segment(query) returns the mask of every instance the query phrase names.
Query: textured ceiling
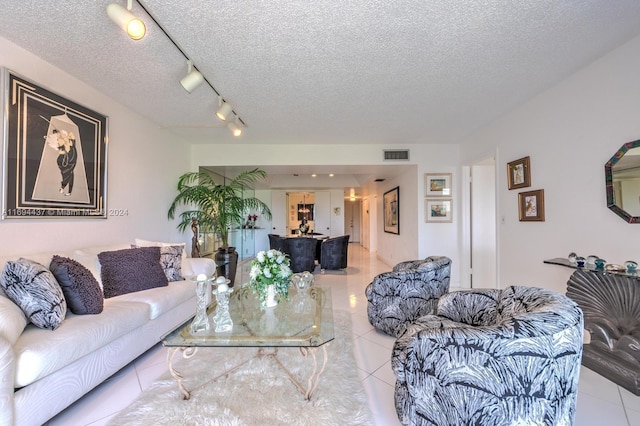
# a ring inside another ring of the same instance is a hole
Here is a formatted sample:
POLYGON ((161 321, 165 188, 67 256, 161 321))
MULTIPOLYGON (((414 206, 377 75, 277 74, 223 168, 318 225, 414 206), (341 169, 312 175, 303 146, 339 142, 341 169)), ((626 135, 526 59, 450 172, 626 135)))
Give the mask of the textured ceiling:
POLYGON ((187 72, 184 58, 134 1, 133 12, 147 22, 148 36, 137 43, 127 38, 105 15, 108 2, 126 5, 124 0, 69 1, 3 0, 0 18, 0 35, 41 57, 161 125, 201 142, 254 144, 261 143, 453 143, 640 33, 640 0, 479 0, 349 0, 284 1, 280 0, 143 0, 144 5, 249 125, 241 139, 235 141, 214 117, 218 99, 206 85, 189 94, 177 82, 187 72))

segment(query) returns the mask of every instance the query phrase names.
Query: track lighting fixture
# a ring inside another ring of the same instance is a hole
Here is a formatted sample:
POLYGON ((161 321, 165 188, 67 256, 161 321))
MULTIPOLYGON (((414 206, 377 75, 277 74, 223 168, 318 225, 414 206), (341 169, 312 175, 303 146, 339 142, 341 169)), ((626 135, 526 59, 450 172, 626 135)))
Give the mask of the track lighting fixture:
POLYGON ((227 125, 228 129, 230 130, 234 137, 238 137, 242 135, 242 128, 234 121, 230 121, 227 125))
POLYGON ((187 75, 180 80, 180 82, 183 87, 187 92, 191 93, 197 88, 205 81, 203 75, 197 70, 193 66, 192 61, 188 59, 187 62, 187 75))
POLYGON ((111 20, 124 30, 131 39, 136 40, 142 39, 146 33, 146 27, 143 21, 136 17, 130 12, 132 7, 132 0, 128 0, 126 9, 118 4, 112 3, 107 6, 107 13, 111 20))
MULTIPOLYGON (((188 68, 187 75, 180 80, 181 85, 190 93, 205 82, 218 97, 219 103, 216 115, 220 120, 227 121, 227 118, 231 115, 235 116, 234 120, 227 123, 227 127, 235 137, 241 136, 243 132, 243 128, 247 126, 231 105, 224 101, 220 93, 203 74, 196 69, 186 52, 180 47, 161 24, 149 11, 142 0, 136 0, 138 7, 142 9, 155 25, 169 40, 184 57, 186 59, 188 68)), ((114 3, 107 5, 107 13, 111 20, 124 30, 133 40, 138 40, 144 37, 146 32, 146 27, 143 21, 139 19, 131 13, 133 0, 127 0, 127 9, 120 5, 114 3)))
POLYGON ((219 107, 216 113, 216 115, 220 120, 225 121, 229 115, 233 110, 232 106, 228 103, 224 101, 223 101, 221 97, 219 97, 219 107))

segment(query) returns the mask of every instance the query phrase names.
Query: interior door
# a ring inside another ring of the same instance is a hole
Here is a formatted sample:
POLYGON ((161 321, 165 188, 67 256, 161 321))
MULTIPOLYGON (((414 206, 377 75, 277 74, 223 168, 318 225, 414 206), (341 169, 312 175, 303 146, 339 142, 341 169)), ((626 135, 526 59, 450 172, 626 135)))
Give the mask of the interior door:
POLYGON ((314 222, 315 228, 313 231, 324 235, 331 236, 331 212, 331 199, 329 191, 315 191, 315 201, 314 222))
POLYGON ((360 242, 361 228, 361 213, 360 215, 361 207, 361 202, 360 200, 345 202, 345 233, 350 235, 349 242, 360 242))
POLYGON ((286 236, 287 200, 287 196, 286 191, 278 190, 273 190, 271 194, 271 204, 270 209, 272 214, 271 229, 269 233, 273 233, 282 236, 286 236))
POLYGON ((471 166, 471 211, 470 215, 471 219, 471 245, 470 261, 471 271, 471 288, 497 288, 497 240, 496 227, 495 160, 491 158, 471 166))

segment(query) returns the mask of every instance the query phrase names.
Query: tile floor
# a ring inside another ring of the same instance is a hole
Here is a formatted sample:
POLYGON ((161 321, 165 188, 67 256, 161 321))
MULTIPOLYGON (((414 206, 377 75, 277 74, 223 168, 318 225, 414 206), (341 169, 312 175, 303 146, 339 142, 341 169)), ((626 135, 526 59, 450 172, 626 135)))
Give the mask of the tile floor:
MULTIPOLYGON (((315 285, 331 288, 334 308, 351 312, 352 316, 355 357, 361 379, 367 394, 376 426, 399 426, 393 402, 393 389, 395 380, 390 367, 390 354, 394 339, 374 330, 367 320, 364 289, 376 274, 389 270, 389 266, 376 260, 375 255, 352 243, 349 248, 349 266, 346 274, 336 272, 316 273, 315 285)), ((96 426, 106 424, 113 415, 127 406, 156 379, 167 371, 164 348, 158 344, 73 405, 48 422, 48 426, 71 425, 76 426, 89 425, 96 426)), ((575 425, 580 426, 640 426, 640 398, 590 370, 582 367, 575 425)), ((240 268, 240 274, 246 274, 246 264, 240 268)))

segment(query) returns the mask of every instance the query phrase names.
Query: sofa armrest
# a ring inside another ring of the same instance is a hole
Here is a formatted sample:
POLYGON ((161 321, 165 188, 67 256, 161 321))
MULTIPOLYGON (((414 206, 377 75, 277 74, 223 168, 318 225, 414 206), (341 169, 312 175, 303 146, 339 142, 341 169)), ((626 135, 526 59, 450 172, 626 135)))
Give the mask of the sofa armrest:
POLYGON ((4 338, 0 335, 0 413, 3 413, 0 417, 0 426, 12 426, 14 423, 14 394, 15 372, 15 356, 12 345, 4 338))
POLYGON ((200 274, 204 274, 208 276, 211 276, 215 275, 216 269, 215 261, 210 258, 187 258, 182 260, 182 275, 186 278, 192 276, 196 276, 200 274))

